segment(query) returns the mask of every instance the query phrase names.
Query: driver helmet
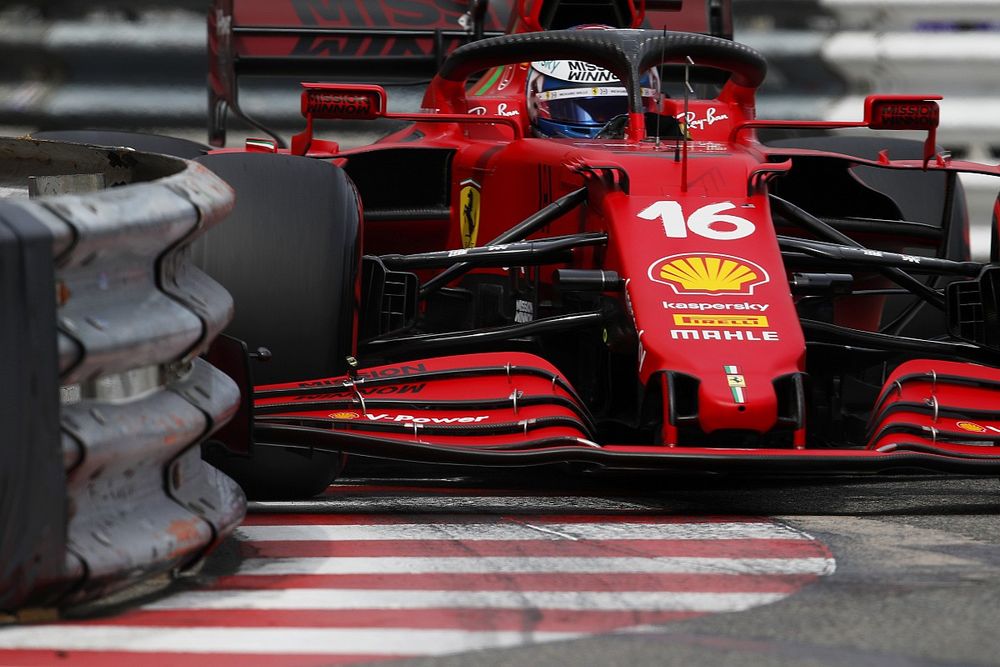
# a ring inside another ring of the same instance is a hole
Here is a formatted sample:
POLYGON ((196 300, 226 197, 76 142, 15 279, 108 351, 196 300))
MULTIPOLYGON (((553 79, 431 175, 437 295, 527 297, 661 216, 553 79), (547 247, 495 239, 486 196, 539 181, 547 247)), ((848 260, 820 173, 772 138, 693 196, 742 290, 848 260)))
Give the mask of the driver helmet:
MULTIPOLYGON (((544 137, 593 138, 613 119, 628 112, 628 99, 625 86, 610 71, 587 62, 567 60, 548 60, 531 62, 527 88, 528 114, 536 135, 544 137)), ((648 110, 654 110, 660 90, 659 78, 654 68, 644 74, 640 81, 642 96, 648 110)), ((575 29, 611 29, 605 26, 582 26, 575 29)))

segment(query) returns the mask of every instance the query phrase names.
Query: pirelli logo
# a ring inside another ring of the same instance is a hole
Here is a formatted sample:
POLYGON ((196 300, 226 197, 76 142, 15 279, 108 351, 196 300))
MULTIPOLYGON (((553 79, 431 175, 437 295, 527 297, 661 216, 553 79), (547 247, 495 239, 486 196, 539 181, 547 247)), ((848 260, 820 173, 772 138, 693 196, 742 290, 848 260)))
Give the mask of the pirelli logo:
POLYGON ((689 326, 723 328, 735 327, 742 328, 761 328, 770 326, 767 316, 757 315, 715 315, 693 314, 673 314, 674 323, 683 326, 689 326))

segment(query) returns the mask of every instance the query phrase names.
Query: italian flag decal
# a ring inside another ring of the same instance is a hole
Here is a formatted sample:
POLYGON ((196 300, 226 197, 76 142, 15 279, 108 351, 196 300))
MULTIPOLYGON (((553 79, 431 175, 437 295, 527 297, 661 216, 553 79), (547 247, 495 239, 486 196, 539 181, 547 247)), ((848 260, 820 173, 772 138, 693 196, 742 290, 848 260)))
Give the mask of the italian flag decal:
POLYGON ((723 367, 727 377, 727 382, 732 394, 735 404, 744 404, 746 401, 744 392, 746 385, 744 377, 740 372, 738 367, 734 365, 726 365, 723 367))

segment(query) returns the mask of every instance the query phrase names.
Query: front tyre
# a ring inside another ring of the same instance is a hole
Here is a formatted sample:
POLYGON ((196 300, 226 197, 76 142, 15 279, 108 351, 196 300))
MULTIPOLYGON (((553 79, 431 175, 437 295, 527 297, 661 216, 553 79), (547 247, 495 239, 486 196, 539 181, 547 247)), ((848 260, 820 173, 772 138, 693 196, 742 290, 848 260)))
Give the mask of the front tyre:
MULTIPOLYGON (((229 290, 236 305, 234 317, 226 333, 245 342, 250 350, 265 346, 274 355, 269 363, 253 363, 253 384, 266 384, 333 376, 346 372, 346 358, 353 350, 356 284, 360 259, 360 211, 355 187, 341 169, 326 162, 298 156, 258 153, 223 153, 202 156, 196 159, 228 182, 236 191, 236 207, 229 218, 208 232, 192 249, 196 264, 229 290)), ((250 499, 309 498, 323 491, 342 469, 341 454, 261 444, 252 446, 249 458, 214 445, 205 447, 205 459, 238 481, 250 499)))

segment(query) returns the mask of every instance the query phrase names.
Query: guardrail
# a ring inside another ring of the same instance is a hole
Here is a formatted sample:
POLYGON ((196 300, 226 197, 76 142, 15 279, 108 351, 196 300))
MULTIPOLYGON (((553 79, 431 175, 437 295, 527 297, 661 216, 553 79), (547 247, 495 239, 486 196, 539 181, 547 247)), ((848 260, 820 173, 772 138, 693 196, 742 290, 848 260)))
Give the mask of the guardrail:
POLYGON ((187 245, 232 209, 233 192, 222 180, 196 163, 124 149, 109 149, 24 139, 0 139, 0 266, 0 340, 6 353, 0 362, 0 423, 5 437, 0 441, 0 611, 65 605, 94 598, 148 576, 191 565, 241 521, 246 503, 237 485, 201 460, 199 442, 232 415, 239 401, 239 390, 229 378, 198 357, 231 318, 233 303, 226 291, 187 261, 187 245))

